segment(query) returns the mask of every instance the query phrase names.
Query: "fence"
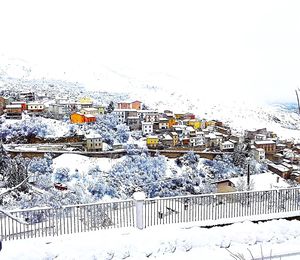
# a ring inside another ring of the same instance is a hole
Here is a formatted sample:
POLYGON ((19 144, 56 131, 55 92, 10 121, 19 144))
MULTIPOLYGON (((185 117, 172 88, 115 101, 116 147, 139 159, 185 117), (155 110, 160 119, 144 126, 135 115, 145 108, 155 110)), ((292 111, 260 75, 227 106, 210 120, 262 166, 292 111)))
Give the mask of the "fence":
POLYGON ((99 203, 80 205, 73 205, 55 209, 49 207, 34 209, 11 211, 10 214, 15 218, 25 220, 28 224, 21 223, 2 213, 0 213, 0 234, 4 240, 19 239, 50 236, 92 231, 111 228, 135 227, 134 200, 129 200, 125 201, 121 201, 105 203, 99 203))
POLYGON ((188 196, 168 198, 152 199, 146 199, 144 202, 144 227, 162 224, 192 222, 199 221, 199 222, 236 219, 257 216, 262 216, 271 214, 275 217, 284 215, 281 213, 288 213, 291 215, 300 215, 300 188, 292 188, 288 189, 284 189, 260 191, 237 192, 231 193, 212 194, 195 196, 188 196))
POLYGON ((7 215, 0 213, 0 235, 6 240, 50 236, 92 231, 110 228, 135 227, 142 228, 163 224, 195 222, 203 223, 207 221, 222 223, 222 221, 229 223, 240 218, 247 219, 254 216, 256 220, 261 220, 265 216, 270 216, 273 218, 291 216, 300 216, 300 188, 285 189, 215 194, 211 194, 192 196, 185 196, 165 198, 145 199, 144 195, 139 192, 139 196, 134 196, 134 200, 119 201, 106 203, 98 203, 82 205, 72 205, 57 209, 51 208, 42 208, 25 210, 11 211, 11 215, 16 218, 25 220, 29 225, 19 223, 7 215))

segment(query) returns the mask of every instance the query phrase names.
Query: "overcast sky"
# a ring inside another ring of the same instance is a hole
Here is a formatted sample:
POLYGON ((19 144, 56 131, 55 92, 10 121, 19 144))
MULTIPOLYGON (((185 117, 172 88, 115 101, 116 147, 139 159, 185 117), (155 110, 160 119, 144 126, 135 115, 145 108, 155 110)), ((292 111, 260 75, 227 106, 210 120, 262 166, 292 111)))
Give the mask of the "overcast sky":
POLYGON ((285 0, 279 1, 253 0, 249 1, 237 0, 181 1, 169 0, 134 1, 128 0, 116 1, 112 0, 98 1, 33 0, 0 0, 0 52, 13 57, 18 57, 33 62, 50 71, 76 65, 81 66, 82 70, 96 70, 94 64, 98 63, 113 68, 130 68, 138 71, 167 73, 188 82, 184 88, 193 88, 200 92, 210 89, 219 95, 249 95, 259 97, 268 100, 294 100, 294 90, 300 83, 300 1, 285 0))

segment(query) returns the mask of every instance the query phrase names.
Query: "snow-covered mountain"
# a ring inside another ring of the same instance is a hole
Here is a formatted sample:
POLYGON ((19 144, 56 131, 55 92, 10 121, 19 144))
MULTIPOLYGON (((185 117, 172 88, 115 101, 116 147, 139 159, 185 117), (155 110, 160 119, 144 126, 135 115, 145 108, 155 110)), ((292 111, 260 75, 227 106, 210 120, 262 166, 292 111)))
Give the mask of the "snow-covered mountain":
POLYGON ((92 95, 100 102, 107 103, 109 98, 115 101, 125 100, 141 100, 149 107, 160 110, 169 109, 175 112, 192 112, 201 118, 221 120, 229 124, 238 131, 249 129, 265 127, 278 133, 279 137, 300 139, 300 118, 293 104, 272 104, 261 101, 261 97, 240 93, 240 97, 231 93, 221 95, 215 89, 207 89, 203 86, 195 86, 190 82, 183 80, 178 76, 170 75, 166 73, 156 72, 147 73, 142 70, 123 68, 113 68, 97 64, 75 65, 71 67, 62 68, 62 64, 58 64, 56 69, 38 66, 19 59, 11 59, 2 55, 0 61, 0 89, 15 88, 33 88, 39 91, 51 91, 56 93, 66 93, 78 96, 87 94, 92 95), (111 92, 115 93, 112 95, 106 94, 111 92))

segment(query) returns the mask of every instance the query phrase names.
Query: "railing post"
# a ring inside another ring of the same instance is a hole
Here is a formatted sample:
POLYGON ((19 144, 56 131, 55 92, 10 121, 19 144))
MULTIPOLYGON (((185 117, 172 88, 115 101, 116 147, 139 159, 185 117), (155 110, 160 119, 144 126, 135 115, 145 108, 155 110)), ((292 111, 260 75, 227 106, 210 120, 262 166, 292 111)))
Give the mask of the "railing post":
POLYGON ((144 223, 143 223, 144 218, 143 209, 144 201, 146 197, 144 192, 135 192, 133 195, 134 201, 135 199, 136 215, 136 227, 139 229, 143 229, 144 227, 144 223))

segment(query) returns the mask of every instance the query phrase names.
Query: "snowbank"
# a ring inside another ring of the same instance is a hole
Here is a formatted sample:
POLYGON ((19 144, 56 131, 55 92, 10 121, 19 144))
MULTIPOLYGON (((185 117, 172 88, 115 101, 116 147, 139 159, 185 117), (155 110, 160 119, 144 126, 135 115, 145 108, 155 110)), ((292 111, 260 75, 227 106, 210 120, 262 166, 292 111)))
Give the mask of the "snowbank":
POLYGON ((300 221, 275 220, 267 222, 255 224, 251 222, 238 223, 222 227, 216 227, 209 229, 195 227, 188 229, 179 228, 178 226, 162 226, 141 230, 135 229, 109 230, 55 237, 43 238, 4 242, 3 249, 0 253, 1 259, 84 259, 167 259, 221 259, 228 260, 233 259, 230 255, 226 248, 235 253, 241 253, 245 255, 246 259, 251 259, 247 248, 250 249, 254 257, 260 257, 261 253, 261 245, 265 256, 269 256, 271 250, 273 255, 292 253, 299 254, 292 258, 287 259, 299 259, 300 255, 299 244, 300 242, 300 221))

